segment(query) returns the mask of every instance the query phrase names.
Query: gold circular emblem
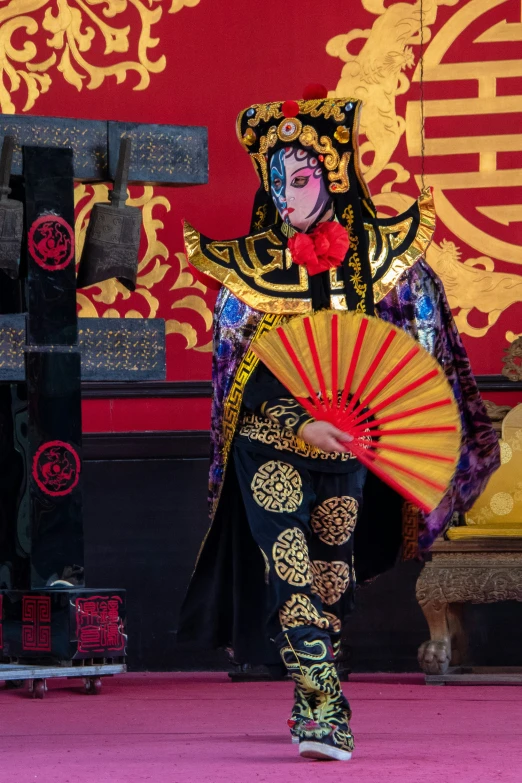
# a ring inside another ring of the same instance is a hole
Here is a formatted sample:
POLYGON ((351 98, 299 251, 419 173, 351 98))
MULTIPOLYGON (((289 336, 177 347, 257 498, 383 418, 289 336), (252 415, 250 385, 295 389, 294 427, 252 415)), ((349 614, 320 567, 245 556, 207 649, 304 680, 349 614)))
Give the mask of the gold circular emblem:
POLYGON ((276 461, 269 461, 261 466, 254 476, 251 485, 254 499, 258 505, 268 511, 279 513, 296 511, 299 507, 303 498, 301 478, 297 470, 287 463, 276 461))
POLYGON ((509 514, 512 510, 514 506, 514 499, 508 492, 498 492, 490 499, 490 508, 496 515, 501 516, 509 514))
POLYGON ((324 501, 312 511, 311 524, 313 530, 324 543, 331 545, 339 545, 348 541, 356 525, 358 508, 358 502, 350 496, 331 497, 324 501))
POLYGON ((513 453, 511 446, 505 441, 500 441, 501 464, 506 464, 512 459, 513 453))
POLYGON ((283 630, 300 626, 312 625, 325 630, 329 628, 329 621, 326 616, 322 616, 313 604, 308 595, 298 593, 293 595, 284 603, 279 612, 279 618, 283 630))
POLYGON ((291 585, 301 587, 312 583, 307 543, 303 532, 298 528, 290 528, 281 532, 273 546, 272 555, 276 574, 291 585))
POLYGON ((338 601, 348 588, 350 581, 350 569, 347 563, 340 561, 335 561, 329 562, 316 560, 311 562, 312 578, 312 591, 317 594, 325 604, 330 605, 334 604, 338 601))
POLYGON ((277 134, 280 140, 290 142, 296 139, 302 131, 302 124, 300 120, 296 118, 289 118, 282 121, 279 125, 277 130, 277 134))
MULTIPOLYGON (((435 188, 438 218, 459 238, 485 256, 518 265, 522 265, 522 243, 516 241, 517 231, 513 224, 520 223, 522 212, 517 186, 520 180, 520 139, 515 135, 505 135, 508 121, 503 119, 508 111, 520 112, 520 96, 513 77, 519 76, 520 60, 513 54, 520 41, 520 24, 512 23, 507 0, 474 0, 464 4, 449 17, 432 38, 424 53, 424 79, 429 97, 431 83, 444 84, 444 94, 426 99, 424 106, 427 118, 438 118, 426 124, 425 151, 430 169, 429 184, 435 188), (459 163, 463 155, 471 161, 465 175, 460 174, 459 163), (497 20, 491 23, 491 9, 498 6, 497 20), (461 96, 465 84, 466 97, 461 96)), ((421 154, 421 134, 419 130, 419 104, 415 98, 406 105, 406 140, 410 156, 421 154)), ((487 295, 492 303, 507 306, 490 280, 487 295)), ((413 81, 419 81, 420 73, 418 68, 413 81)))

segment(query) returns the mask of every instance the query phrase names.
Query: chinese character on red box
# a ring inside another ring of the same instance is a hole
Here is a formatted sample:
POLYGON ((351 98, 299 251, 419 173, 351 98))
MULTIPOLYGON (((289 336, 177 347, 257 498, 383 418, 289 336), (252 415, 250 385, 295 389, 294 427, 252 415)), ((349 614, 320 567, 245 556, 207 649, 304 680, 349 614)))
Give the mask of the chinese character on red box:
POLYGON ((119 613, 122 600, 119 596, 92 596, 88 598, 76 598, 76 611, 78 651, 84 653, 96 653, 119 652, 123 651, 125 646, 125 638, 122 620, 119 613))

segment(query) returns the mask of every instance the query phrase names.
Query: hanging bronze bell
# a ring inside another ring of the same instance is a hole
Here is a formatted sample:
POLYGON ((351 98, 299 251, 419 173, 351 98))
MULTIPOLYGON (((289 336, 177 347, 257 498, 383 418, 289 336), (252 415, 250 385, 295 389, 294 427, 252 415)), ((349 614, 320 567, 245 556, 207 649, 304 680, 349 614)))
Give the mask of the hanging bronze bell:
POLYGON ((18 279, 23 229, 23 204, 19 201, 8 198, 11 191, 9 186, 15 140, 13 136, 4 136, 0 158, 0 269, 13 279, 18 279))
POLYGON ((131 147, 131 138, 121 138, 117 170, 113 189, 109 194, 110 203, 97 203, 93 206, 80 262, 76 287, 81 288, 116 277, 124 286, 133 291, 136 285, 142 216, 139 208, 126 206, 127 196, 127 187, 131 147))

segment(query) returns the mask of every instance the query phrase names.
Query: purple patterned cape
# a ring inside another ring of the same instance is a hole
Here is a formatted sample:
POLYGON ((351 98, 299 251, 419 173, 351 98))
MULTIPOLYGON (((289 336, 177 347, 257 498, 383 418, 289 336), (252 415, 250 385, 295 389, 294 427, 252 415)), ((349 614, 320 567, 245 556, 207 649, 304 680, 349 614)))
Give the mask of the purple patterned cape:
MULTIPOLYGON (((500 464, 498 439, 487 415, 471 370, 469 361, 449 308, 442 283, 424 260, 419 260, 403 277, 398 285, 376 306, 377 314, 383 319, 403 329, 419 341, 424 348, 435 357, 444 368, 460 410, 462 425, 462 445, 460 461, 451 487, 438 507, 430 515, 420 515, 418 552, 426 551, 436 538, 448 525, 454 512, 463 512, 469 509, 483 490, 490 476, 500 464)), ((238 300, 228 289, 222 287, 216 305, 214 323, 213 383, 214 391, 211 426, 212 448, 209 489, 209 499, 212 518, 217 508, 226 467, 223 422, 224 405, 239 365, 249 346, 262 314, 238 300)))
MULTIPOLYGON (((241 402, 236 383, 249 357, 248 348, 257 330, 264 326, 266 316, 241 302, 228 289, 222 288, 216 304, 214 326, 212 433, 212 455, 210 473, 210 500, 212 524, 203 543, 181 612, 177 641, 213 648, 233 647, 235 661, 253 664, 277 663, 277 653, 264 636, 264 564, 250 534, 235 473, 233 458, 227 459, 234 428, 228 417, 232 405, 238 412, 241 402)), ((499 466, 499 445, 482 403, 469 363, 446 300, 442 284, 424 261, 419 261, 401 278, 401 282, 377 306, 377 315, 402 328, 416 338, 444 367, 460 409, 463 435, 461 457, 452 485, 437 510, 419 520, 417 534, 414 526, 405 526, 403 537, 402 499, 372 474, 367 475, 361 517, 355 529, 355 564, 358 582, 365 581, 392 567, 402 546, 403 555, 416 556, 427 549, 448 524, 454 511, 461 512, 469 508, 483 489, 490 475, 499 466)))

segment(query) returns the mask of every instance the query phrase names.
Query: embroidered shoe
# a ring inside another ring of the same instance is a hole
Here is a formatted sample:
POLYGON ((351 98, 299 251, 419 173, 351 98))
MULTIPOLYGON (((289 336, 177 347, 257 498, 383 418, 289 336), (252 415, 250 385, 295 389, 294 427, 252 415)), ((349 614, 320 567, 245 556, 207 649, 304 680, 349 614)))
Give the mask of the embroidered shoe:
POLYGON ((354 746, 354 739, 348 724, 341 725, 324 723, 320 723, 314 720, 309 720, 299 726, 299 752, 302 757, 323 760, 334 760, 347 761, 351 759, 354 746))
POLYGON ((287 724, 290 730, 291 740, 292 744, 299 744, 299 728, 304 719, 298 719, 290 718, 287 720, 287 724))
POLYGON ((290 731, 292 743, 299 744, 299 730, 302 724, 311 719, 313 712, 313 707, 312 702, 314 696, 305 694, 303 690, 296 685, 294 691, 294 703, 291 715, 287 722, 290 731))

